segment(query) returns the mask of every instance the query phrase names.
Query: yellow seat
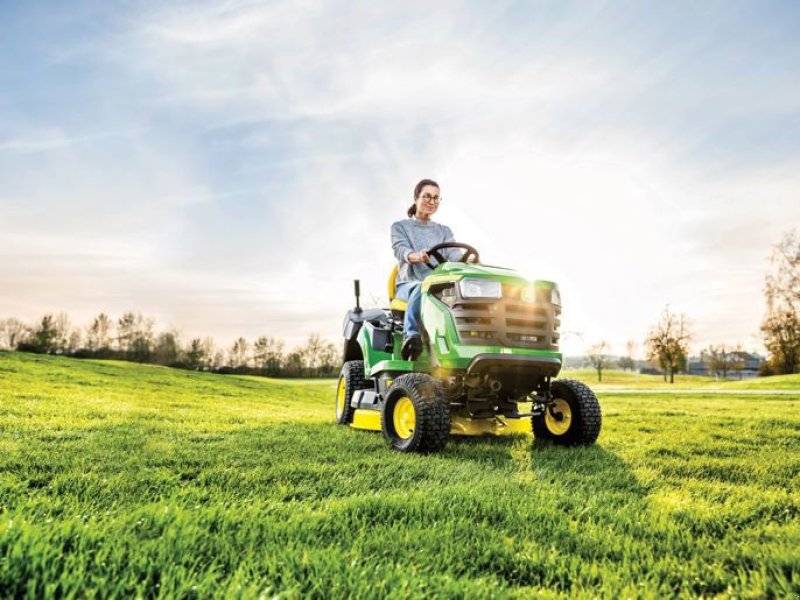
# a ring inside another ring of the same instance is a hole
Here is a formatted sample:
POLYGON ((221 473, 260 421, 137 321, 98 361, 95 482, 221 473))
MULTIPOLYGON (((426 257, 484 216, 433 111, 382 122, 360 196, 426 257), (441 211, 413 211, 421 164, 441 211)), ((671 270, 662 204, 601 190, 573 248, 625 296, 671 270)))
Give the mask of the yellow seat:
POLYGON ((390 302, 390 310, 396 310, 401 312, 405 312, 407 308, 407 301, 398 299, 395 299, 390 302))
POLYGON ((399 265, 395 264, 395 265, 391 272, 388 282, 388 295, 390 302, 390 309, 405 312, 407 307, 407 301, 396 298, 396 281, 399 265))

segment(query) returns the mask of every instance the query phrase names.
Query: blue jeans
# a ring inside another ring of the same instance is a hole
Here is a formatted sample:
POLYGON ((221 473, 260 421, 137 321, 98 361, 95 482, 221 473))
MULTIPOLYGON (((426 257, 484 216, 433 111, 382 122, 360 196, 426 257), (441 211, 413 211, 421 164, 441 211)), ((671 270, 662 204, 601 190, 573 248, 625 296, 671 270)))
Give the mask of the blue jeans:
POLYGON ((421 282, 405 282, 397 285, 396 296, 399 299, 408 301, 404 319, 404 335, 406 338, 414 335, 421 335, 421 282))

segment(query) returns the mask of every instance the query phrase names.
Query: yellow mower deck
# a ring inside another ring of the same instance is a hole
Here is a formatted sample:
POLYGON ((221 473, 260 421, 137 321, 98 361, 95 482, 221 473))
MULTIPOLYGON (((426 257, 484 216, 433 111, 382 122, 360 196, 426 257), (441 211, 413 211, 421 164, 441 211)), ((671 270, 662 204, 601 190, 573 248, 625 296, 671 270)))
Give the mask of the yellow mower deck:
MULTIPOLYGON (((532 434, 531 418, 512 419, 508 418, 476 419, 454 415, 451 419, 451 435, 473 436, 488 435, 495 435, 532 434)), ((381 412, 374 410, 357 409, 354 413, 351 427, 358 429, 377 431, 381 431, 381 412)))

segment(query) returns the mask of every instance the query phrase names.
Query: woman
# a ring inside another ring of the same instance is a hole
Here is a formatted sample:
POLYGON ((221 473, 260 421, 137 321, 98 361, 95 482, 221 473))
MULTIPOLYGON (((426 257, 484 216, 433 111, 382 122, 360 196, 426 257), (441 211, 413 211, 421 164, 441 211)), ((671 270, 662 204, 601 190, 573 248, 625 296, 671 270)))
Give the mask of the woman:
MULTIPOLYGON (((407 301, 404 323, 404 340, 401 353, 405 360, 416 360, 422 352, 423 346, 421 332, 421 282, 430 272, 430 268, 425 264, 430 260, 426 250, 437 244, 456 241, 449 227, 431 221, 431 217, 437 210, 441 201, 439 185, 433 180, 423 179, 414 187, 414 203, 407 212, 409 218, 393 223, 391 230, 392 245, 395 256, 400 264, 396 280, 397 288, 396 297, 407 301)), ((444 254, 451 258, 450 253, 459 251, 445 250, 444 254)))

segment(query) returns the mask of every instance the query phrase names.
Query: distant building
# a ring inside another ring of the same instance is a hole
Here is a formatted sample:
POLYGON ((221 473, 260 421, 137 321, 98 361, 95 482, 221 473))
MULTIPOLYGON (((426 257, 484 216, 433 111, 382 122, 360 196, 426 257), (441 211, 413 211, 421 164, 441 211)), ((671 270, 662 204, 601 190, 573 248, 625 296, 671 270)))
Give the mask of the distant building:
MULTIPOLYGON (((728 369, 725 377, 732 380, 739 379, 747 379, 757 377, 764 358, 754 353, 750 353, 742 351, 731 351, 729 354, 729 361, 733 366, 728 369)), ((698 357, 689 357, 687 372, 692 375, 714 376, 715 375, 709 365, 708 357, 704 352, 698 357)))

